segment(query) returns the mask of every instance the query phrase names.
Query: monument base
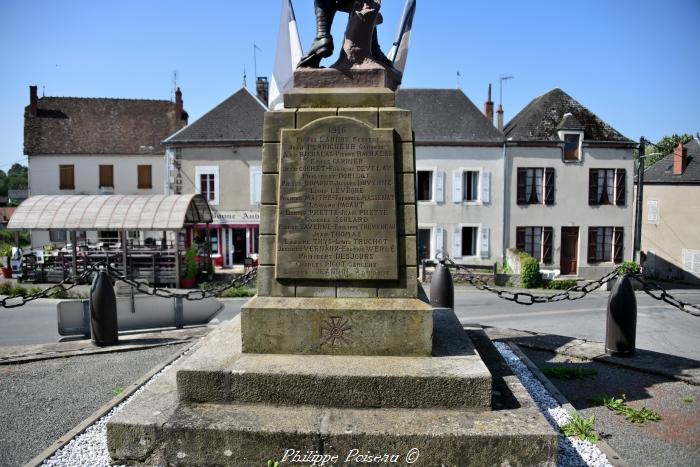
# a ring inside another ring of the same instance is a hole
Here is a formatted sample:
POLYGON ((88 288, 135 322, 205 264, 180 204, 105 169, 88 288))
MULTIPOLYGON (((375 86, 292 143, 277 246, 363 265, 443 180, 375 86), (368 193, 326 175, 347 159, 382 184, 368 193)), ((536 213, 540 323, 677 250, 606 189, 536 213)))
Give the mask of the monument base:
POLYGON ((308 68, 299 68, 294 71, 294 87, 299 88, 330 88, 334 89, 345 88, 387 88, 394 91, 398 88, 402 76, 392 73, 380 65, 374 67, 354 68, 343 69, 331 68, 322 68, 318 69, 308 68))
POLYGON ((113 461, 128 464, 261 466, 271 459, 279 461, 291 450, 339 457, 336 463, 341 465, 351 454, 398 455, 402 466, 410 452, 419 453, 414 466, 510 465, 556 465, 557 437, 520 383, 504 377, 502 363, 492 368, 498 380, 498 393, 492 391, 492 376, 451 310, 435 310, 433 357, 392 357, 242 354, 240 317, 212 332, 195 352, 172 367, 125 408, 113 416, 107 427, 108 448, 113 461))

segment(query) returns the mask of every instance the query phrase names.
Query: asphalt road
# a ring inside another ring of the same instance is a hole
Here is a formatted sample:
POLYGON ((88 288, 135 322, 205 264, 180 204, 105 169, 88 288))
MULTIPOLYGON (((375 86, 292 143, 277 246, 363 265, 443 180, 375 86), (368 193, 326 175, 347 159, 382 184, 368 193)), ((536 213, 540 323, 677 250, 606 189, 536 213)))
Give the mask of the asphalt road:
MULTIPOLYGON (((491 293, 479 291, 469 286, 457 286, 455 294, 456 313, 463 322, 555 334, 598 341, 605 341, 605 319, 608 294, 604 292, 595 292, 580 300, 528 306, 519 305, 500 299, 491 293)), ((662 302, 657 301, 643 293, 637 293, 638 314, 637 327, 637 347, 658 352, 700 360, 700 348, 697 344, 697 337, 700 333, 700 318, 688 315, 662 302)), ((0 346, 49 343, 59 340, 55 303, 40 300, 16 309, 0 310, 0 346)), ((225 299, 225 308, 213 319, 212 324, 228 320, 240 312, 240 308, 247 299, 225 299)), ((693 303, 700 303, 700 290, 671 290, 674 296, 693 303)))

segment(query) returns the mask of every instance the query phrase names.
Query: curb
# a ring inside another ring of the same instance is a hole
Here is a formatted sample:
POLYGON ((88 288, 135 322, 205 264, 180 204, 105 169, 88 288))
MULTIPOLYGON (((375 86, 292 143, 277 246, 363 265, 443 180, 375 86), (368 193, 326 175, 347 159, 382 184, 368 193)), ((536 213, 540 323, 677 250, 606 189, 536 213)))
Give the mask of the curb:
POLYGON ((179 358, 185 353, 194 347, 195 344, 180 352, 179 352, 162 364, 149 370, 146 374, 126 388, 123 393, 115 397, 99 408, 92 414, 72 429, 63 435, 50 446, 37 455, 25 464, 24 467, 37 467, 41 465, 57 451, 65 446, 75 437, 80 434, 109 412, 115 407, 133 394, 156 374, 179 358))
MULTIPOLYGON (((526 355, 522 351, 516 343, 508 341, 507 343, 510 348, 521 360, 557 401, 569 414, 577 414, 577 411, 564 396, 526 355)), ((601 438, 595 445, 606 455, 608 460, 613 467, 630 467, 614 449, 601 438)))

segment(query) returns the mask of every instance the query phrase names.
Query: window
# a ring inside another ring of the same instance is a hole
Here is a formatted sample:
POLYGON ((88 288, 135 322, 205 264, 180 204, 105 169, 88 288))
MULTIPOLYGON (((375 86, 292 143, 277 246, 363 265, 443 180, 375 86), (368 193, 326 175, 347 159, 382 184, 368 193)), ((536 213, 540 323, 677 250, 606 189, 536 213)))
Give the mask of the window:
POLYGON ((251 166, 250 169, 250 204, 260 204, 261 202, 262 169, 260 166, 251 166))
POLYGON ((682 249, 683 259, 683 269, 688 272, 695 274, 700 274, 700 250, 694 250, 682 249))
POLYGON ((461 256, 473 256, 477 255, 478 227, 462 227, 461 232, 461 243, 462 247, 461 256))
POLYGON ((137 189, 152 189, 152 165, 137 165, 137 189))
POLYGON ((580 147, 581 135, 578 133, 565 133, 564 136, 564 161, 580 161, 580 147))
POLYGON ((536 226, 534 227, 516 227, 516 248, 520 251, 526 252, 531 256, 542 263, 549 264, 553 261, 553 227, 542 227, 536 226))
POLYGON ((554 193, 555 189, 554 172, 554 168, 518 168, 517 173, 517 204, 521 205, 528 204, 545 204, 550 205, 554 204, 554 193))
POLYGON ((202 195, 211 205, 219 205, 219 170, 218 166, 196 166, 195 173, 196 192, 202 195))
POLYGON ((625 196, 626 173, 625 169, 590 169, 589 176, 589 205, 613 205, 624 206, 626 201, 625 196))
POLYGON ((71 190, 75 189, 74 180, 74 165, 59 165, 59 189, 64 190, 71 190))
POLYGON ((114 188, 113 175, 113 165, 99 165, 99 187, 101 188, 105 187, 106 188, 114 188))
POLYGON ((427 228, 418 228, 418 256, 419 261, 430 258, 431 248, 431 229, 427 228))
POLYGON ((419 170, 417 173, 417 201, 430 201, 433 199, 432 194, 432 186, 433 172, 429 171, 419 170))
POLYGON ((659 219, 658 204, 658 200, 649 199, 647 202, 647 222, 650 224, 658 224, 659 219))
POLYGON ((67 232, 64 230, 49 230, 49 238, 50 242, 55 243, 67 242, 67 232))
POLYGON ((621 227, 590 227, 588 234, 588 263, 605 262, 610 262, 621 263, 623 259, 623 251, 624 229, 621 227))
POLYGON ((253 242, 252 249, 251 253, 257 254, 259 251, 259 228, 255 227, 253 228, 252 229, 252 236, 253 242))
MULTIPOLYGON (((196 246, 198 255, 203 256, 207 254, 207 233, 206 229, 197 229, 193 231, 193 244, 196 246)), ((211 254, 219 254, 219 243, 218 239, 219 231, 218 229, 209 229, 210 241, 211 254)))
POLYGON ((463 194, 463 201, 478 201, 479 176, 479 172, 475 171, 465 171, 462 178, 463 194))

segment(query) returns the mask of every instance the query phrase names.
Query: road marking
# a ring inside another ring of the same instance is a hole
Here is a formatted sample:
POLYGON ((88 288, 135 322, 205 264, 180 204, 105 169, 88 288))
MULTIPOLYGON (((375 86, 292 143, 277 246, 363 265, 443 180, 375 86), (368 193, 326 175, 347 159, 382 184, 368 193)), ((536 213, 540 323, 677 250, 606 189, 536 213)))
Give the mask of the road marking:
MULTIPOLYGON (((476 320, 495 319, 524 318, 534 316, 543 316, 559 314, 578 313, 601 311, 605 311, 605 308, 583 308, 585 309, 561 310, 554 310, 534 312, 499 314, 476 316, 469 316, 464 318, 460 318, 460 322, 472 323, 476 320)), ((654 309, 659 308, 659 306, 638 306, 637 309, 654 309)))

